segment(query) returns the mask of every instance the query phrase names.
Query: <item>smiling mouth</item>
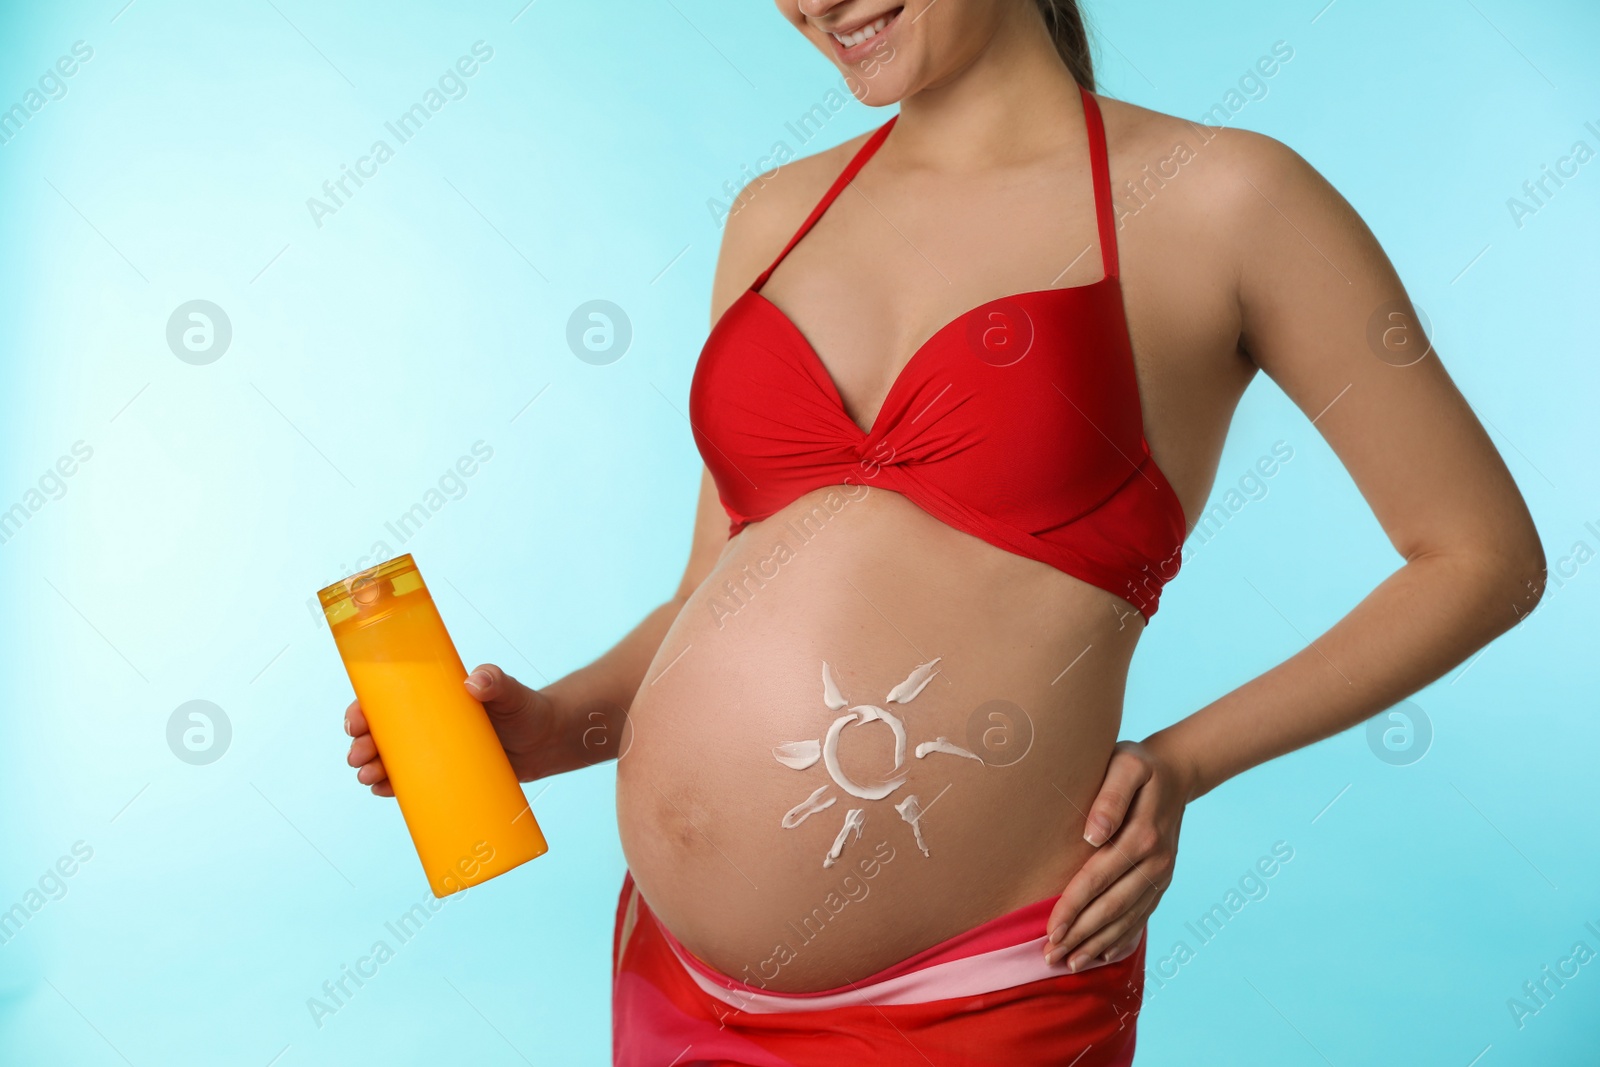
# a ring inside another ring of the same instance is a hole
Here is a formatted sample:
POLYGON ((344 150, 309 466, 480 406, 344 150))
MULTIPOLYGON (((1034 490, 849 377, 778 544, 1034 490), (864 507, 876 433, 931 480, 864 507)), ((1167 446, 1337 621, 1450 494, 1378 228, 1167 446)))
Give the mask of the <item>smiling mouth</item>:
POLYGON ((897 20, 904 8, 897 8, 865 24, 857 27, 846 33, 829 31, 829 35, 833 38, 841 52, 847 55, 854 52, 882 33, 897 20))

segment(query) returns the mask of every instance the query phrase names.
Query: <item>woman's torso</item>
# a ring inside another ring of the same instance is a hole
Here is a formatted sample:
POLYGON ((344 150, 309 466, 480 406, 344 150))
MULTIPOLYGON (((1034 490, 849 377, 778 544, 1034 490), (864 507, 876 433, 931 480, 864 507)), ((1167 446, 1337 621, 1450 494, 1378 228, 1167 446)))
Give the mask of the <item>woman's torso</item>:
MULTIPOLYGON (((634 741, 618 767, 619 819, 628 866, 653 909, 686 946, 721 971, 776 989, 822 989, 860 978, 998 914, 1060 891, 1089 853, 1081 828, 1119 731, 1127 666, 1144 621, 1127 598, 948 526, 903 496, 859 477, 850 485, 815 488, 735 536, 667 634, 630 711, 634 741), (889 692, 937 657, 932 680, 912 699, 891 702, 889 692), (889 717, 904 730, 904 770, 895 776, 897 736, 889 717), (860 706, 883 709, 850 721, 837 725, 860 706), (802 767, 823 746, 838 754, 802 767), (838 691, 824 692, 824 662, 838 691)), ((891 163, 889 152, 863 173, 776 269, 761 291, 806 337, 854 423, 869 428, 908 353, 959 313, 998 296, 1095 283, 1103 274, 1081 119, 1039 163, 961 180, 891 163)), ((1249 377, 1236 352, 1237 318, 1222 277, 1207 279, 1204 235, 1187 206, 1206 184, 1205 176, 1124 218, 1118 243, 1128 282, 1122 286, 1150 450, 1191 515, 1211 478, 1227 417, 1249 377), (1157 250, 1196 241, 1183 271, 1157 250)), ((1138 155, 1166 155, 1177 129, 1133 108, 1112 112, 1113 174, 1139 170, 1138 155)), ((818 156, 804 176, 813 202, 857 145, 818 156)))

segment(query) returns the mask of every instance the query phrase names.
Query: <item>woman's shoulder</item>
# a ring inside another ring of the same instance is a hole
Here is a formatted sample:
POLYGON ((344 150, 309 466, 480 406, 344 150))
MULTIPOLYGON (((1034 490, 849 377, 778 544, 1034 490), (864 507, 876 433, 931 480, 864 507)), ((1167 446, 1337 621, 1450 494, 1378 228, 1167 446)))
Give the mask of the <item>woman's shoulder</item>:
POLYGON ((729 205, 725 219, 717 270, 716 313, 748 285, 776 258, 857 151, 881 123, 836 145, 810 154, 784 158, 784 154, 775 153, 782 161, 746 183, 729 205))
POLYGON ((1272 180, 1292 176, 1297 171, 1311 171, 1310 165, 1294 149, 1271 136, 1235 126, 1218 126, 1149 109, 1126 101, 1101 97, 1113 179, 1159 188, 1157 181, 1174 182, 1185 170, 1211 183, 1234 184, 1257 175, 1272 180))
POLYGON ((1271 136, 1235 126, 1219 126, 1159 112, 1121 100, 1101 98, 1106 127, 1113 197, 1120 224, 1147 214, 1153 218, 1150 230, 1192 233, 1199 230, 1243 239, 1263 225, 1281 225, 1285 211, 1344 216, 1351 209, 1325 179, 1296 150, 1271 136))

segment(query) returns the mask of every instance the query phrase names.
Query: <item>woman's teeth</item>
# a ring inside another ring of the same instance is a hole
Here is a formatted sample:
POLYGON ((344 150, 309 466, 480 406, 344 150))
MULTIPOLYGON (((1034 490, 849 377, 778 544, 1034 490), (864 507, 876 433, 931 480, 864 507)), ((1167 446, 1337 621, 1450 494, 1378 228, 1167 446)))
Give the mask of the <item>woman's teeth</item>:
POLYGON ((832 34, 838 42, 848 48, 864 42, 883 30, 890 20, 890 16, 882 16, 870 24, 848 34, 832 34))

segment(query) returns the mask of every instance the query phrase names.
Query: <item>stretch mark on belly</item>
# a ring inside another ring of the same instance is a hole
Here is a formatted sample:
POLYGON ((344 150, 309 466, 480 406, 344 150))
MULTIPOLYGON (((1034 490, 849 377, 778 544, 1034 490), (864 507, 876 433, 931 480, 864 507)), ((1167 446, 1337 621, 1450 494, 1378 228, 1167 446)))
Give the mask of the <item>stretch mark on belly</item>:
MULTIPOLYGON (((828 727, 823 738, 783 742, 773 747, 774 758, 785 767, 803 772, 821 760, 834 784, 845 793, 868 802, 885 799, 907 781, 907 734, 903 720, 878 705, 863 704, 850 707, 828 727), (894 767, 878 785, 860 785, 844 772, 837 753, 844 728, 854 724, 865 725, 874 721, 884 722, 895 737, 894 767)), ((907 704, 918 696, 936 675, 940 657, 919 665, 887 694, 885 703, 907 704)), ((826 795, 829 787, 825 784, 783 815, 780 825, 787 830, 799 826, 806 818, 834 804, 837 798, 826 795)), ((853 833, 858 840, 865 820, 865 808, 850 808, 822 866, 831 868, 853 833)), ((981 757, 941 736, 916 746, 915 754, 918 760, 934 753, 949 754, 984 762, 981 757)), ((919 826, 923 811, 915 794, 895 806, 902 819, 911 825, 917 844, 925 856, 930 855, 919 826)), ((849 705, 834 679, 829 663, 822 662, 823 703, 835 712, 849 705)))

